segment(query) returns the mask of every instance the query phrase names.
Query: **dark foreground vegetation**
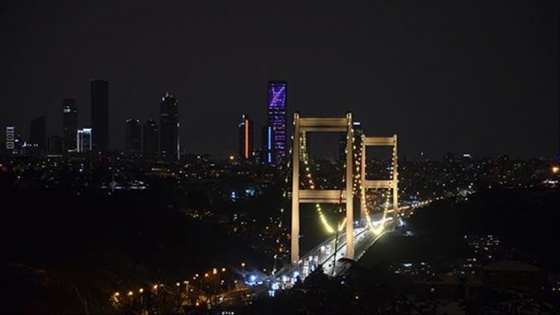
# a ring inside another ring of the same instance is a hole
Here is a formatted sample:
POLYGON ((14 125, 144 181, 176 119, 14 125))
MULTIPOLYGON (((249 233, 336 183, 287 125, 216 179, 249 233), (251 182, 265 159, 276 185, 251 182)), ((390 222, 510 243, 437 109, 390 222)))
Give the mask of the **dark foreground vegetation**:
POLYGON ((103 314, 113 312, 108 299, 114 292, 131 287, 148 286, 158 282, 173 282, 213 266, 228 266, 250 258, 258 264, 267 258, 230 236, 212 220, 191 220, 181 211, 176 192, 165 188, 108 195, 106 191, 91 192, 79 195, 65 191, 49 190, 28 190, 6 188, 0 190, 3 217, 0 221, 0 245, 2 249, 0 276, 4 287, 0 313, 57 314, 74 314, 78 313, 103 314))

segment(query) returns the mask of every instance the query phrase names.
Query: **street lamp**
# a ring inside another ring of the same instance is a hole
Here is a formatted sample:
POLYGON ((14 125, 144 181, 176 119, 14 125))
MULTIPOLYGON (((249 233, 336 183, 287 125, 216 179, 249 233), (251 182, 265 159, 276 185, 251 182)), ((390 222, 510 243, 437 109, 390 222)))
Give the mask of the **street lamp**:
POLYGON ((143 295, 144 289, 142 288, 139 289, 140 297, 140 304, 143 309, 143 295))

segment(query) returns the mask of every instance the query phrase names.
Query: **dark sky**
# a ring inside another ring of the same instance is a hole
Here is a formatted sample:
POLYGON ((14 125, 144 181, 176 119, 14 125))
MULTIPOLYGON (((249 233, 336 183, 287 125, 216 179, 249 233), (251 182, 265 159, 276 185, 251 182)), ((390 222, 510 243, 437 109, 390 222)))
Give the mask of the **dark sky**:
POLYGON ((413 158, 423 151, 428 157, 440 159, 447 151, 472 153, 476 157, 504 154, 522 158, 539 157, 551 158, 559 154, 559 1, 422 1, 312 2, 290 1, 221 2, 159 1, 17 1, 0 2, 0 126, 15 124, 21 135, 27 137, 29 120, 46 114, 48 134, 62 134, 62 97, 77 98, 80 126, 90 126, 90 79, 108 79, 110 87, 110 147, 122 149, 124 145, 124 120, 157 118, 160 98, 167 90, 180 100, 181 142, 188 152, 208 153, 220 158, 237 151, 237 125, 243 112, 250 115, 260 128, 265 121, 267 100, 266 85, 269 79, 288 80, 289 118, 295 109, 303 116, 342 116, 350 110, 369 136, 399 134, 399 153, 413 158))

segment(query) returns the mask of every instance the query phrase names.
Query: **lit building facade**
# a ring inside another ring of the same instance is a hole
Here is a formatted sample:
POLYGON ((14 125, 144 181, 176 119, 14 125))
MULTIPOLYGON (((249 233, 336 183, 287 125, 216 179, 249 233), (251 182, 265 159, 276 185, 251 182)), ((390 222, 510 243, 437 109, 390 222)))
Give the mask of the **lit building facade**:
POLYGON ((238 154, 240 160, 248 161, 252 159, 254 150, 253 145, 253 121, 249 119, 247 115, 242 115, 242 119, 238 126, 239 132, 239 156, 238 154))
POLYGON ((88 152, 92 151, 93 142, 92 141, 92 128, 83 128, 77 130, 77 145, 76 143, 77 152, 81 153, 88 152))
POLYGON ((267 125, 266 125, 261 128, 261 142, 260 159, 260 163, 269 164, 271 164, 273 160, 273 156, 272 133, 272 127, 267 125))
POLYGON ((107 152, 109 143, 109 105, 108 82, 103 80, 93 80, 91 83, 91 122, 93 137, 94 141, 92 145, 93 149, 97 152, 107 152))
POLYGON ((278 164, 285 162, 287 146, 287 131, 286 127, 287 115, 287 81, 268 81, 268 113, 266 137, 267 137, 266 154, 266 163, 278 164))
POLYGON ((135 119, 126 119, 125 140, 125 152, 130 155, 139 155, 142 151, 142 128, 139 120, 135 119))
POLYGON ((5 132, 6 138, 5 136, 6 150, 11 153, 14 151, 15 147, 15 127, 13 126, 7 126, 5 132))
POLYGON ((179 120, 178 101, 173 96, 168 93, 165 94, 160 104, 160 149, 161 157, 167 160, 179 160, 180 158, 179 120))
POLYGON ((145 122, 143 128, 143 156, 147 158, 156 158, 159 154, 159 130, 157 122, 151 119, 145 122))
POLYGON ((78 125, 78 113, 76 105, 75 99, 69 98, 64 98, 63 101, 63 146, 65 152, 75 152, 77 140, 76 140, 78 125))

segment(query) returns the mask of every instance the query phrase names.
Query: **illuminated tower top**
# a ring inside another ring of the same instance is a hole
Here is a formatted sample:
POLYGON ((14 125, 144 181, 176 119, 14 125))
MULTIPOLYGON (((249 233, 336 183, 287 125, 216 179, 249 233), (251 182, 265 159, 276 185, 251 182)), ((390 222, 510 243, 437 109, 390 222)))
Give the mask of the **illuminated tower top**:
POLYGON ((248 115, 242 115, 242 119, 238 126, 239 132, 239 159, 247 161, 251 160, 253 156, 253 121, 249 119, 248 115))
POLYGON ((286 126, 287 116, 287 81, 268 81, 268 125, 271 129, 271 137, 272 143, 271 143, 273 159, 271 163, 278 164, 284 161, 286 156, 287 140, 286 126))

